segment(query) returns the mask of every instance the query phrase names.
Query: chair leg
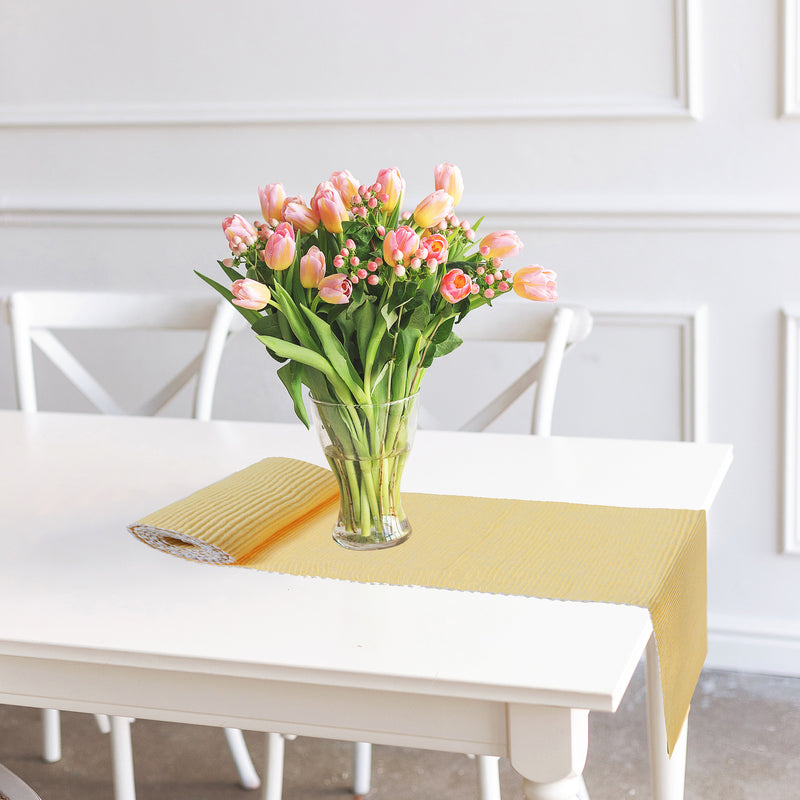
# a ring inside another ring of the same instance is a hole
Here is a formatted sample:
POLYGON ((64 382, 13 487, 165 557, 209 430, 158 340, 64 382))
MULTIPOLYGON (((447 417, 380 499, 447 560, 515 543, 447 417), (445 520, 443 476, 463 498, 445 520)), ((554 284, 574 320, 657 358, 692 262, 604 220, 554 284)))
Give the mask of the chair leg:
POLYGON ((242 731, 237 728, 225 728, 224 733, 239 776, 240 785, 245 789, 257 789, 260 785, 260 780, 252 762, 242 731))
POLYGON ((477 764, 479 793, 480 800, 501 800, 499 777, 499 758, 494 756, 478 756, 476 760, 477 764))
POLYGON ((263 788, 263 800, 281 800, 282 794, 284 762, 284 739, 282 735, 277 733, 267 733, 266 740, 265 778, 263 788))
POLYGON ((370 743, 357 742, 355 744, 353 768, 354 777, 353 790, 354 797, 358 800, 370 792, 371 785, 372 748, 370 743))
POLYGON ((111 716, 111 741, 114 791, 115 800, 136 800, 131 735, 131 718, 111 716))
POLYGON ((61 748, 60 719, 60 712, 55 709, 42 709, 41 716, 42 724, 43 746, 43 757, 44 761, 51 763, 59 761, 62 755, 61 748))

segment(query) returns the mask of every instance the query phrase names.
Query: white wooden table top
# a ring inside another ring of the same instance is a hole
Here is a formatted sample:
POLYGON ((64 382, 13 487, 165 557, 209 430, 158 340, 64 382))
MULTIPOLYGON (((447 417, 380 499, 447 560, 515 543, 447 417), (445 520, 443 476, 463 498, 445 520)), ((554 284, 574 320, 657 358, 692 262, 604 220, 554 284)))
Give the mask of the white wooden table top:
MULTIPOLYGON (((144 514, 268 455, 284 455, 325 464, 315 435, 298 425, 120 417, 0 411, 0 574, 4 598, 0 615, 0 656, 25 656, 137 668, 190 669, 213 676, 236 676, 457 697, 615 710, 652 631, 647 610, 639 608, 406 587, 368 585, 191 563, 150 549, 126 532, 126 525, 144 514)), ((419 431, 406 471, 404 490, 648 507, 708 508, 731 462, 731 447, 718 445, 419 431)))

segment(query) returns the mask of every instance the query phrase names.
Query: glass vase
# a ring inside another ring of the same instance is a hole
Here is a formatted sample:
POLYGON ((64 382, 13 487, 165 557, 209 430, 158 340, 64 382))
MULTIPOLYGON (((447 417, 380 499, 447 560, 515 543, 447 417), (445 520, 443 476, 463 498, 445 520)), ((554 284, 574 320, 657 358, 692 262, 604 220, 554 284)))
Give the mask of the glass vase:
POLYGON ((338 482, 340 497, 339 517, 333 531, 333 539, 344 547, 352 549, 374 549, 390 547, 403 542, 411 534, 411 527, 403 509, 400 494, 400 484, 403 470, 413 439, 417 422, 417 394, 391 402, 379 404, 339 404, 311 399, 313 418, 328 462, 338 482))

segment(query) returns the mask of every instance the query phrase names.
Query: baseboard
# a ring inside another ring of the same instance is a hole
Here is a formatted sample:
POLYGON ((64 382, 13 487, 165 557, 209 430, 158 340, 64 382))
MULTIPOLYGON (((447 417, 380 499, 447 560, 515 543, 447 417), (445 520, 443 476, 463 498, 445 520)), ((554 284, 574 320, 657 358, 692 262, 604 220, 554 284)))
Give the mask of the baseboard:
POLYGON ((731 618, 731 619, 709 619, 707 668, 800 677, 800 631, 795 624, 761 620, 731 618))

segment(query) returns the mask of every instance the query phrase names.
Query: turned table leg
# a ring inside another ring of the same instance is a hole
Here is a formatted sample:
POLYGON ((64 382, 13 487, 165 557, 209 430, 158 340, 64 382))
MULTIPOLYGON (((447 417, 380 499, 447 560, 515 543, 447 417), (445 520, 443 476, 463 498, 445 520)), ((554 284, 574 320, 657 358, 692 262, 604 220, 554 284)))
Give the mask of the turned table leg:
POLYGON ((526 800, 574 800, 580 796, 584 788, 582 773, 586 758, 588 743, 588 710, 541 706, 529 706, 510 704, 509 709, 509 749, 511 764, 523 776, 523 790, 526 800))

